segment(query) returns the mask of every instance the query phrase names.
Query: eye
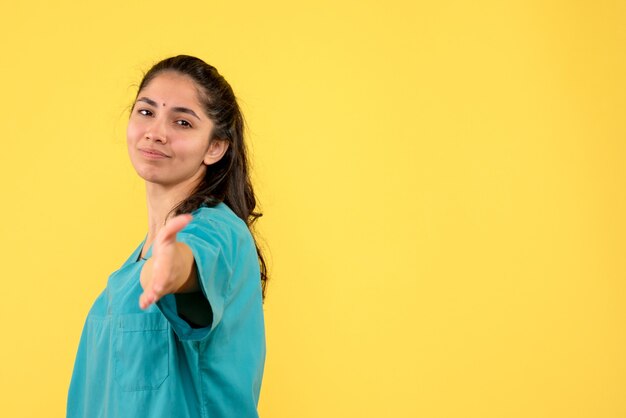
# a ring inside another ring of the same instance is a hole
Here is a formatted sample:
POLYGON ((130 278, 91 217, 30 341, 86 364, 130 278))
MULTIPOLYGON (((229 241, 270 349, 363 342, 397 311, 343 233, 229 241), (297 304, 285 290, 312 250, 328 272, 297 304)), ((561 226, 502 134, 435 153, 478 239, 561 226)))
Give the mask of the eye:
POLYGON ((152 112, 150 110, 146 109, 140 109, 139 108, 138 113, 144 116, 152 116, 152 112))
POLYGON ((179 126, 187 128, 191 128, 192 126, 188 121, 184 120, 177 120, 176 122, 179 126))

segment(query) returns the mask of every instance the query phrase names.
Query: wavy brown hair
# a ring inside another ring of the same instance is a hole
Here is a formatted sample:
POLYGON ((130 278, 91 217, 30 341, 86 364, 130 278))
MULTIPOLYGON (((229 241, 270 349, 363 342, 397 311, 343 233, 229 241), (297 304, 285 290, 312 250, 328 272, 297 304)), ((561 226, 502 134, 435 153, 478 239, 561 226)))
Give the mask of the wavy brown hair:
POLYGON ((137 96, 156 76, 165 71, 172 71, 190 77, 199 88, 199 99, 214 125, 210 140, 215 139, 228 141, 227 151, 219 161, 208 166, 204 177, 192 194, 171 210, 176 215, 192 212, 202 206, 212 207, 222 202, 228 205, 238 217, 244 221, 252 233, 254 239, 260 267, 263 300, 265 298, 267 279, 267 266, 253 229, 253 225, 262 214, 255 210, 257 203, 249 175, 247 153, 244 137, 244 119, 232 88, 216 68, 195 57, 186 55, 179 55, 159 61, 145 74, 138 88, 137 96))

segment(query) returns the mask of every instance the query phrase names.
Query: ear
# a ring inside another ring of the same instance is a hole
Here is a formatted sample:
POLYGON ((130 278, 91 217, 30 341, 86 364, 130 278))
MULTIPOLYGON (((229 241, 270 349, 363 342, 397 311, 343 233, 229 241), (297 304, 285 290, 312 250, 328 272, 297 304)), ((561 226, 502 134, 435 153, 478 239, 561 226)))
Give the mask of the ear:
POLYGON ((205 165, 209 165, 213 164, 217 162, 221 159, 228 149, 229 145, 228 141, 221 139, 215 138, 210 141, 208 149, 203 160, 205 165))

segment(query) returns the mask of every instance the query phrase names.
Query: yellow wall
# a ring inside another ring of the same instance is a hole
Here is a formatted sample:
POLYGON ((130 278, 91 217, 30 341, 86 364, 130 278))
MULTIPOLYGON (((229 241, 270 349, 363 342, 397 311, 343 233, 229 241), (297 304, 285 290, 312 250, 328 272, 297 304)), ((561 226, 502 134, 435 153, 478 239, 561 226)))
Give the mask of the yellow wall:
POLYGON ((143 187, 126 158, 125 114, 142 71, 159 58, 178 53, 196 54, 217 66, 238 92, 248 121, 256 184, 265 214, 259 225, 270 252, 272 279, 266 303, 268 355, 259 412, 267 418, 372 417, 626 417, 626 218, 626 5, 617 1, 356 1, 142 2, 116 0, 97 3, 62 0, 54 2, 12 2, 0 12, 1 213, 0 415, 7 417, 63 417, 66 393, 81 328, 88 309, 110 273, 122 263, 147 232, 143 187))

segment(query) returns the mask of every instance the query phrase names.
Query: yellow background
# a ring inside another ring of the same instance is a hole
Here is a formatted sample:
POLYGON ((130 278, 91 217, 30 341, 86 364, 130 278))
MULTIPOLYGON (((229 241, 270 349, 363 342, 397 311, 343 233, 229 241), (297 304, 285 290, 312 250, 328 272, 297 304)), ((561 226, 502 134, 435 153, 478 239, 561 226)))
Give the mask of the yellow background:
POLYGON ((125 141, 126 114, 143 71, 160 58, 179 53, 194 54, 217 66, 237 91, 247 118, 257 191, 265 214, 259 224, 271 264, 272 277, 265 306, 268 354, 259 410, 264 418, 375 417, 626 417, 626 218, 626 3, 619 1, 315 1, 81 2, 64 0, 4 3, 0 17, 1 212, 0 415, 7 417, 62 417, 77 344, 86 313, 108 278, 143 238, 147 228, 143 185, 127 159, 125 141))

